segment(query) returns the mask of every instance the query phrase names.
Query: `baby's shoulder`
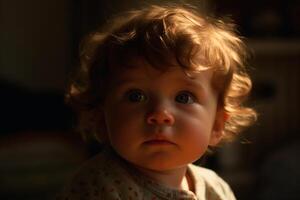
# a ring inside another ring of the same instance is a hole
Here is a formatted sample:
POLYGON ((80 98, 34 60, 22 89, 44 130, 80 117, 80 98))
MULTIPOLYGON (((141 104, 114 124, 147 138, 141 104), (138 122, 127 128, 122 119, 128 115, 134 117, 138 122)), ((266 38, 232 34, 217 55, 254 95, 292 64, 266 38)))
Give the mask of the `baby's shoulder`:
POLYGON ((92 179, 93 180, 103 176, 105 173, 107 169, 107 165, 110 165, 111 160, 107 158, 103 153, 100 153, 95 156, 87 160, 80 166, 77 169, 73 174, 73 175, 70 181, 71 181, 71 184, 79 184, 82 186, 86 184, 84 183, 90 183, 92 179))
POLYGON ((206 196, 212 195, 213 196, 218 196, 220 200, 221 199, 231 200, 235 200, 235 198, 233 193, 230 187, 227 182, 218 175, 215 171, 202 167, 194 165, 190 165, 189 168, 192 175, 196 183, 195 182, 196 187, 200 188, 201 191, 204 187, 206 191, 202 191, 206 194, 206 196))
POLYGON ((125 185, 130 185, 134 184, 126 172, 113 157, 111 157, 103 153, 100 153, 94 157, 84 163, 75 174, 63 192, 63 196, 67 197, 70 199, 104 199, 118 199, 125 185))
POLYGON ((192 164, 193 165, 189 165, 189 167, 193 175, 197 178, 199 178, 205 181, 206 182, 210 183, 211 182, 219 182, 217 181, 225 182, 216 172, 210 169, 199 166, 192 164))

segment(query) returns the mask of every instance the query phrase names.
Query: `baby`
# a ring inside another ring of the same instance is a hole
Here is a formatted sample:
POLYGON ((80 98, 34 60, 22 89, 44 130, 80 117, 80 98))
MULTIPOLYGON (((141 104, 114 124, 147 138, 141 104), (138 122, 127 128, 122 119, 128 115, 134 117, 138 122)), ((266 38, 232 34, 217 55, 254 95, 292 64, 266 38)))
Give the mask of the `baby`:
POLYGON ((67 96, 68 102, 78 111, 80 127, 85 137, 95 137, 104 147, 100 154, 85 163, 76 174, 59 199, 70 200, 84 199, 93 200, 142 199, 146 200, 165 199, 231 200, 235 198, 228 184, 212 171, 192 164, 204 155, 207 149, 232 138, 256 119, 256 111, 241 105, 251 88, 251 82, 244 65, 245 55, 244 44, 235 33, 232 25, 201 15, 193 7, 178 6, 150 6, 143 9, 129 12, 112 20, 107 27, 91 34, 85 39, 81 55, 81 64, 80 79, 73 82, 67 96))

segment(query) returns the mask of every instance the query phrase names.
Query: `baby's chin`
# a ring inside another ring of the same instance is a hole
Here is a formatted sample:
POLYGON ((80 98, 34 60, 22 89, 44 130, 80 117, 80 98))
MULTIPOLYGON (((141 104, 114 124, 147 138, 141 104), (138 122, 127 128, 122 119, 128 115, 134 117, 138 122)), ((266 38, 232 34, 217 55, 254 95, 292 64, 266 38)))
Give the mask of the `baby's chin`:
POLYGON ((182 168, 186 168, 189 163, 187 162, 182 163, 172 162, 169 160, 167 161, 162 161, 142 162, 144 163, 138 162, 131 162, 129 161, 130 164, 138 170, 142 172, 159 173, 165 173, 182 168))
POLYGON ((119 151, 119 156, 120 156, 127 161, 130 165, 141 170, 157 172, 165 172, 182 168, 186 167, 188 164, 192 163, 200 158, 202 154, 200 152, 188 154, 182 154, 178 148, 168 147, 164 148, 162 148, 159 150, 153 148, 152 151, 144 151, 142 154, 140 150, 140 153, 136 153, 128 152, 124 153, 124 151, 119 151))
POLYGON ((167 155, 162 155, 151 157, 150 156, 150 159, 141 160, 144 162, 134 162, 137 166, 154 171, 161 172, 165 172, 174 170, 182 168, 187 167, 187 165, 192 163, 198 160, 201 156, 197 155, 190 155, 185 157, 179 155, 177 156, 173 154, 165 154, 167 155))

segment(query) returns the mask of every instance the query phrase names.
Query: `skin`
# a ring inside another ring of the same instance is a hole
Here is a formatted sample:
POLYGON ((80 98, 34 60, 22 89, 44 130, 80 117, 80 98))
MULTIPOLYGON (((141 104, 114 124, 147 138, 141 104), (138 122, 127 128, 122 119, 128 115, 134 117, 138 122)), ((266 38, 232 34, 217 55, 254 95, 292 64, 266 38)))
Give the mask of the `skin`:
POLYGON ((223 110, 218 107, 218 95, 211 85, 211 81, 213 74, 213 70, 208 70, 192 74, 193 79, 187 76, 180 67, 170 67, 168 71, 162 72, 157 70, 141 60, 136 59, 132 64, 134 67, 127 70, 120 71, 116 73, 110 84, 110 89, 103 107, 103 114, 105 125, 107 140, 119 155, 130 163, 140 171, 167 186, 179 189, 193 190, 193 184, 186 172, 187 165, 199 159, 205 152, 209 145, 214 146, 220 141, 224 127, 223 110))

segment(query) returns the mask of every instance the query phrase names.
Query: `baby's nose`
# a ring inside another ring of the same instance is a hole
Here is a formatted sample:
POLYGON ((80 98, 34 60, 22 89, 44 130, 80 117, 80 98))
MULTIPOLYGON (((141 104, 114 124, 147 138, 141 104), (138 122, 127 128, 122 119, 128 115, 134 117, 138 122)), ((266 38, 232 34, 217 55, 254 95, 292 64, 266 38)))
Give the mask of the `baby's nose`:
POLYGON ((174 124, 175 120, 173 114, 172 114, 168 111, 164 109, 165 110, 156 110, 152 112, 149 113, 147 117, 147 123, 153 125, 157 124, 160 125, 170 125, 174 124))

